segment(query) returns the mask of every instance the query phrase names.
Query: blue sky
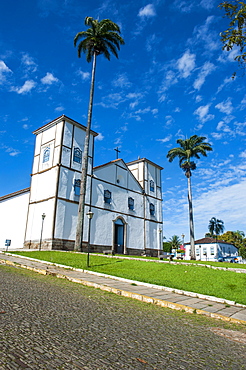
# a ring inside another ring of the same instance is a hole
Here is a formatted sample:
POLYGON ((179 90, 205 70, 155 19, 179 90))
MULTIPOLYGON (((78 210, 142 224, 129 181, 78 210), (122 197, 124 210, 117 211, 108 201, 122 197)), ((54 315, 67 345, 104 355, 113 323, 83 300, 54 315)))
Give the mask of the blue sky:
POLYGON ((226 28, 227 22, 218 6, 219 1, 209 0, 139 1, 101 1, 93 0, 89 2, 78 0, 24 0, 14 2, 2 0, 0 12, 0 154, 1 158, 0 179, 0 196, 28 187, 30 182, 34 144, 33 130, 63 114, 86 125, 91 66, 82 58, 78 59, 76 49, 73 45, 73 39, 77 32, 85 30, 84 19, 87 15, 98 19, 108 18, 120 25, 125 44, 119 53, 119 60, 113 57, 109 63, 103 56, 98 58, 92 129, 99 133, 95 154, 95 166, 115 159, 114 148, 119 147, 121 151, 120 156, 126 163, 143 156, 165 167, 162 174, 163 198, 164 234, 168 240, 173 235, 185 233, 185 241, 189 241, 187 198, 187 180, 176 161, 169 163, 166 158, 167 150, 177 146, 176 141, 193 135, 206 136, 214 150, 197 162, 197 168, 192 177, 195 229, 195 239, 204 237, 210 217, 222 218, 226 230, 246 230, 245 206, 246 202, 246 125, 245 114, 246 106, 245 77, 238 76, 234 81, 230 77, 238 67, 234 59, 237 49, 230 52, 223 51, 218 34, 226 28))

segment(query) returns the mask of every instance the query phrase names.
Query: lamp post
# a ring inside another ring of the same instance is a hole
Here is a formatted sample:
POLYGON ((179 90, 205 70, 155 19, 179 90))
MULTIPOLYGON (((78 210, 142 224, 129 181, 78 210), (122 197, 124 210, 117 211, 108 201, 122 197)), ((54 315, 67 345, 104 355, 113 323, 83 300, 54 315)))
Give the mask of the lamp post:
POLYGON ((44 212, 41 217, 42 217, 41 232, 40 238, 39 251, 41 250, 42 239, 43 229, 44 220, 46 216, 44 212))
POLYGON ((162 233, 162 229, 160 227, 158 231, 159 231, 159 246, 158 253, 158 257, 160 257, 161 251, 163 249, 162 246, 162 238, 161 237, 162 233))
POLYGON ((88 233, 88 242, 87 257, 87 267, 89 267, 89 261, 90 245, 90 241, 91 225, 91 221, 93 217, 94 213, 92 211, 88 211, 86 215, 87 215, 89 220, 88 233))

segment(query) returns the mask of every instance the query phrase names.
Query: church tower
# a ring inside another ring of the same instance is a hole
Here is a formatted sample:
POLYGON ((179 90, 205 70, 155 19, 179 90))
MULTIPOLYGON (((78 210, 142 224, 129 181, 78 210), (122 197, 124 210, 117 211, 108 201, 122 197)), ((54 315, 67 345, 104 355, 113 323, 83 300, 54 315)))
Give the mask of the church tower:
MULTIPOLYGON (((42 248, 49 249, 73 249, 74 245, 78 208, 80 182, 82 162, 82 157, 86 127, 71 119, 64 115, 34 131, 36 138, 29 202, 24 246, 30 248, 37 248, 42 238, 42 248)), ((91 130, 89 153, 88 175, 92 174, 94 143, 94 139, 97 134, 91 130)), ((87 191, 86 203, 90 202, 90 191, 87 191)), ((91 176, 88 176, 87 188, 90 189, 91 176)))

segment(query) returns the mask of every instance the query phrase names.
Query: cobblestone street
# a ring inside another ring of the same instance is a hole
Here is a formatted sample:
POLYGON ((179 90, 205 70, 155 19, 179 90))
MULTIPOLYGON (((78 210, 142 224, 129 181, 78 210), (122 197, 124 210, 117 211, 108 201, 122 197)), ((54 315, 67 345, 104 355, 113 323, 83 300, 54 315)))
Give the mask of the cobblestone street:
POLYGON ((230 340, 213 332, 211 328, 227 324, 213 320, 173 311, 121 297, 95 289, 86 287, 48 276, 44 276, 16 268, 1 266, 0 271, 0 369, 44 369, 48 370, 59 369, 82 369, 86 370, 107 369, 231 369, 246 369, 246 344, 230 340))

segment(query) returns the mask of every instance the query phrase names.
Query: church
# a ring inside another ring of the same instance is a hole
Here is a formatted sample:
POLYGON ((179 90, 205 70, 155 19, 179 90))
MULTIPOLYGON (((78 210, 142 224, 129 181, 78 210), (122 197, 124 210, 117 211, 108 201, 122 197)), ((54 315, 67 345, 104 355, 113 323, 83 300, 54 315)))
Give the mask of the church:
MULTIPOLYGON (((74 250, 76 228, 79 197, 82 157, 86 127, 64 115, 37 129, 34 133, 36 137, 30 187, 4 196, 0 197, 0 220, 1 224, 0 237, 1 248, 8 244, 8 249, 25 248, 47 250, 74 250)), ((83 240, 83 251, 87 250, 88 242, 92 252, 101 252, 109 250, 115 253, 137 255, 146 254, 156 256, 162 249, 163 232, 162 227, 162 204, 161 173, 162 167, 145 158, 138 159, 126 164, 121 158, 95 167, 93 165, 94 142, 97 133, 91 130, 90 135, 89 155, 83 240), (90 218, 87 217, 90 209, 90 218)))

